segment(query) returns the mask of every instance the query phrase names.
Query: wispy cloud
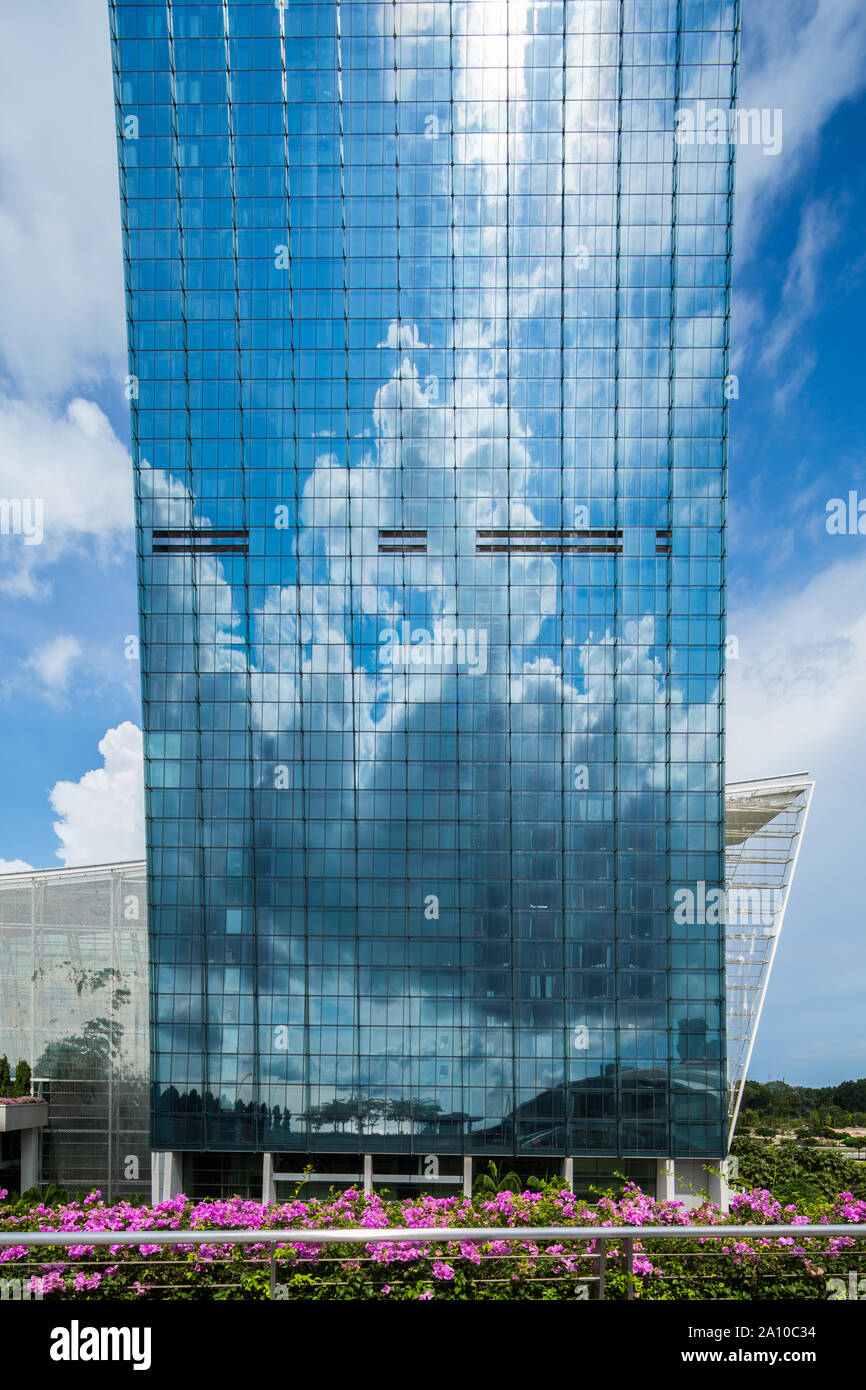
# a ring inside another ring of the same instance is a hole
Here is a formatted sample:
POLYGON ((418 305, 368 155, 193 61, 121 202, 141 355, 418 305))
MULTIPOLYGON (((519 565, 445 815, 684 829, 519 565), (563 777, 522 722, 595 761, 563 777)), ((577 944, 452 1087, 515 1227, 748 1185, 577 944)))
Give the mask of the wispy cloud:
POLYGON ((740 659, 731 664, 728 677, 728 770, 731 777, 773 775, 779 771, 824 765, 838 756, 866 760, 866 729, 862 716, 866 701, 866 555, 859 552, 824 569, 806 583, 788 593, 764 592, 732 607, 729 624, 740 640, 740 659))
POLYGON ((772 396, 773 408, 780 411, 800 391, 817 364, 818 358, 805 331, 823 308, 821 291, 835 284, 835 274, 827 265, 828 255, 839 241, 842 230, 842 217, 827 201, 813 200, 805 205, 801 214, 795 246, 790 256, 775 310, 771 315, 762 291, 738 292, 733 300, 733 335, 735 368, 741 373, 747 363, 756 363, 776 383, 772 396))
POLYGON ((43 691, 50 699, 59 700, 66 694, 74 668, 82 655, 82 646, 78 639, 71 635, 61 634, 36 649, 28 658, 25 665, 36 677, 43 691))
POLYGON ((106 5, 89 0, 65 0, 61 6, 3 6, 0 15, 0 304, 0 355, 8 382, 26 399, 57 397, 100 381, 109 372, 121 382, 126 371, 120 219, 106 5))
POLYGON ((728 779, 808 771, 817 785, 753 1063, 753 1073, 761 1077, 784 1075, 797 1082, 818 1085, 841 1075, 862 1075, 866 1064, 866 1043, 863 1026, 863 922, 861 861, 863 840, 862 771, 866 758, 866 544, 854 539, 844 558, 783 594, 771 588, 732 606, 730 625, 740 638, 740 658, 728 665, 728 779))
POLYGON ((735 249, 739 265, 756 254, 762 230, 778 211, 782 199, 817 150, 822 130, 842 105, 866 90, 866 9, 861 0, 754 0, 744 8, 739 106, 783 110, 783 145, 779 158, 765 158, 759 146, 741 145, 737 152, 737 206, 735 222, 735 249))
POLYGON ((761 362, 764 367, 777 374, 784 372, 786 379, 776 392, 775 403, 780 406, 802 385, 814 366, 816 356, 803 340, 803 329, 819 308, 819 289, 826 282, 822 274, 823 261, 839 236, 841 220, 826 202, 815 201, 805 206, 801 218, 796 245, 789 262, 787 273, 781 290, 778 311, 762 341, 761 362))

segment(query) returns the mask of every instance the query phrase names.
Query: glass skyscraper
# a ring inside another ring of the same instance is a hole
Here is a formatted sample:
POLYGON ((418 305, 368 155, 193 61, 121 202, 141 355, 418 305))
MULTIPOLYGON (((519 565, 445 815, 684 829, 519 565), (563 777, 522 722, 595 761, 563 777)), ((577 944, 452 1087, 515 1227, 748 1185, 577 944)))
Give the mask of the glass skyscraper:
POLYGON ((723 706, 725 517, 733 144, 677 128, 679 112, 735 103, 738 7, 734 0, 110 0, 124 237, 139 553, 148 830, 154 1144, 162 1150, 718 1158, 726 1152, 724 920, 706 906, 724 883, 723 706))

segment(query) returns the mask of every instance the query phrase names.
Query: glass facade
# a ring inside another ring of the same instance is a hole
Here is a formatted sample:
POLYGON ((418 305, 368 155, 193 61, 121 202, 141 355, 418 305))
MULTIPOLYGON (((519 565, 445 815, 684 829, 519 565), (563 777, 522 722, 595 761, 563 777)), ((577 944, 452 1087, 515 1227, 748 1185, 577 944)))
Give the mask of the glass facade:
POLYGON ((72 1193, 99 1189, 107 1201, 145 1195, 151 1190, 147 1102, 148 1007, 145 867, 136 862, 80 869, 53 869, 0 876, 0 1055, 7 1054, 13 1070, 21 1057, 31 1064, 34 1091, 48 1100, 49 1121, 42 1137, 41 1182, 54 1183, 72 1193))
POLYGON ((723 731, 724 557, 733 146, 674 134, 679 110, 734 102, 738 11, 732 0, 267 0, 110 0, 125 254, 140 577, 152 977, 153 1134, 157 1148, 719 1157, 725 1152, 724 924, 704 904, 724 882, 723 731))

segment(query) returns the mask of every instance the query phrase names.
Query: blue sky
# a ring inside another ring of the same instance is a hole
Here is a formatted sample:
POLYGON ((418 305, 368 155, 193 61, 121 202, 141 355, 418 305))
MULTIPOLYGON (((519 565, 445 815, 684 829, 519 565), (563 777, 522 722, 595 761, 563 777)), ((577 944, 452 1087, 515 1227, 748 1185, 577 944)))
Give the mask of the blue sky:
MULTIPOLYGON (((863 357, 858 332, 866 314, 866 164, 860 154, 866 114, 866 15, 861 0, 744 0, 740 105, 782 109, 784 141, 777 157, 740 147, 734 271, 734 349, 740 396, 732 405, 729 560, 729 632, 739 639, 739 655, 729 668, 728 752, 731 779, 810 770, 818 786, 751 1072, 815 1084, 866 1074, 866 959, 860 866, 866 826, 860 782, 866 761, 866 536, 827 534, 826 502, 854 490, 865 498, 863 357)), ((0 15, 0 496, 45 498, 44 543, 27 547, 22 536, 0 535, 0 738, 5 794, 0 800, 0 867, 86 863, 138 854, 142 843, 138 667, 126 654, 137 623, 119 221, 107 21, 99 0, 25 9, 3 0, 0 15)))

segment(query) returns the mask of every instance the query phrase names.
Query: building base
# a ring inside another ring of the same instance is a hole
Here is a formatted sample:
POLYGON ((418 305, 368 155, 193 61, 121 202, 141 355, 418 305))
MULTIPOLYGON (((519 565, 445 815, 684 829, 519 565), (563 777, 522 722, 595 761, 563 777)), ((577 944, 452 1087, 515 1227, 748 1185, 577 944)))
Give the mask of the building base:
MULTIPOLYGON (((294 1199, 325 1198, 331 1189, 387 1192, 392 1197, 407 1197, 425 1192, 471 1197, 476 1179, 488 1171, 490 1157, 441 1154, 409 1157, 373 1153, 332 1155, 228 1153, 205 1154, 164 1151, 152 1153, 152 1202, 166 1202, 182 1192, 196 1200, 206 1197, 242 1195, 267 1205, 294 1199)), ((621 1174, 657 1200, 681 1202, 687 1209, 695 1209, 708 1200, 727 1212, 730 1204, 730 1159, 603 1159, 578 1155, 527 1164, 499 1155, 493 1161, 500 1178, 514 1170, 522 1183, 532 1175, 557 1181, 591 1202, 607 1189, 618 1186, 621 1174)))
POLYGON ((687 1209, 696 1209, 708 1200, 727 1213, 730 1205, 730 1189, 728 1181, 730 1174, 730 1159, 706 1160, 665 1158, 657 1160, 656 1191, 656 1200, 682 1203, 687 1209))

